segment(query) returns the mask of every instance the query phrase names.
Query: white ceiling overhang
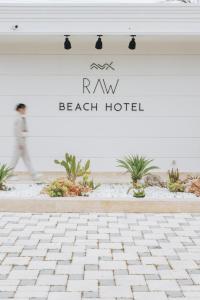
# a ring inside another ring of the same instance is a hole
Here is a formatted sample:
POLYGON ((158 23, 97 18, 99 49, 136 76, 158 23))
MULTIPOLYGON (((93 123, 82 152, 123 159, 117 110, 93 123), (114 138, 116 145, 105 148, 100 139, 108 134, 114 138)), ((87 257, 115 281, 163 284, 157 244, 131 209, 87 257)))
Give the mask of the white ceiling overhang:
POLYGON ((11 35, 61 35, 65 34, 80 35, 91 35, 95 34, 114 35, 128 35, 132 34, 141 35, 200 35, 200 6, 191 4, 185 5, 153 4, 110 3, 99 2, 95 4, 82 2, 74 4, 70 3, 61 4, 40 3, 30 4, 0 4, 0 34, 11 35), (14 28, 17 24, 17 29, 14 28))

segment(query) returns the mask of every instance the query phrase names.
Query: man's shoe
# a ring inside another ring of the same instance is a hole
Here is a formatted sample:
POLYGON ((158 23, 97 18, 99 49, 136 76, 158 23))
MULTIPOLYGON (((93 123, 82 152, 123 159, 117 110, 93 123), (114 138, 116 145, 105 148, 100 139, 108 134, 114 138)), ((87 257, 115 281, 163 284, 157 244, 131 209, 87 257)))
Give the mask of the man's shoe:
POLYGON ((37 173, 33 175, 32 176, 32 180, 37 182, 41 182, 42 180, 42 174, 38 173, 37 173))

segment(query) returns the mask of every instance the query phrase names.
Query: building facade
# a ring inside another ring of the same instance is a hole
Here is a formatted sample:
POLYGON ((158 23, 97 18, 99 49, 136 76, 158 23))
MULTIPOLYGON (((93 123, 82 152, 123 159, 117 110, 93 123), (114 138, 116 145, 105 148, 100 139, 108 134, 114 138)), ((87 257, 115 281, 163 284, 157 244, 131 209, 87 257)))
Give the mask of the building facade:
MULTIPOLYGON (((155 159, 155 163, 163 172, 172 166, 177 166, 181 171, 198 172, 200 168, 200 22, 200 7, 195 5, 175 5, 91 4, 48 4, 0 5, 0 162, 9 162, 12 152, 14 107, 19 101, 28 105, 29 146, 34 164, 39 171, 54 171, 60 169, 54 163, 54 159, 61 159, 66 151, 75 154, 82 159, 91 159, 93 171, 118 171, 116 160, 128 154, 139 154, 155 159), (102 34, 103 49, 94 49, 98 34, 102 34), (63 46, 65 39, 64 35, 70 35, 71 49, 66 51, 63 46), (130 50, 128 46, 131 39, 130 35, 136 35, 136 50, 130 50)), ((23 170, 23 162, 17 170, 23 170)))

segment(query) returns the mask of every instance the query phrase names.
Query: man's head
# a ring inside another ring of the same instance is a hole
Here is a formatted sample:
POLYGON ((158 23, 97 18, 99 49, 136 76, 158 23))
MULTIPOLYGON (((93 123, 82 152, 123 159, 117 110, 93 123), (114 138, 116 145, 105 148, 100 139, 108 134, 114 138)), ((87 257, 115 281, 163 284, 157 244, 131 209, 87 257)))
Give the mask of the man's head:
POLYGON ((19 103, 16 107, 16 111, 23 115, 27 114, 26 113, 26 105, 22 103, 19 103))

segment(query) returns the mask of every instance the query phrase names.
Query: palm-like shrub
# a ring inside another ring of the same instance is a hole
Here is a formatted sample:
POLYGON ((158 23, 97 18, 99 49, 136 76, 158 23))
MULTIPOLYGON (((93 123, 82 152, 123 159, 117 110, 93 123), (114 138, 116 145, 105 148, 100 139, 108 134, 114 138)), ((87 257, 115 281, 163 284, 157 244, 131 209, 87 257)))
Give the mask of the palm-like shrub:
POLYGON ((8 167, 4 164, 2 165, 0 165, 0 190, 4 190, 6 189, 6 185, 5 184, 7 179, 11 176, 12 172, 12 169, 8 167))
POLYGON ((89 176, 91 172, 90 171, 90 160, 87 160, 85 164, 82 167, 81 160, 77 161, 75 155, 71 155, 67 153, 65 155, 65 160, 60 160, 62 161, 56 160, 55 159, 55 163, 60 165, 64 167, 66 171, 67 179, 72 182, 75 183, 78 177, 89 176))
POLYGON ((130 174, 133 185, 133 186, 137 185, 138 181, 142 179, 145 176, 150 174, 150 171, 154 170, 159 168, 156 166, 151 165, 151 164, 153 160, 146 159, 145 157, 137 155, 136 156, 130 155, 128 156, 127 156, 122 160, 118 160, 119 165, 118 166, 123 168, 126 169, 126 173, 128 173, 130 174))

